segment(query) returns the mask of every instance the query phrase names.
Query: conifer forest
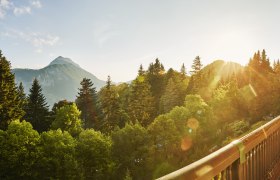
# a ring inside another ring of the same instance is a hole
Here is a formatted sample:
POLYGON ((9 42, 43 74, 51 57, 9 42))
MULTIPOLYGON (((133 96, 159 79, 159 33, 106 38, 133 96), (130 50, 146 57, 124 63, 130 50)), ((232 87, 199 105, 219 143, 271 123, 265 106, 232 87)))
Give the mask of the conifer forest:
POLYGON ((113 77, 108 76, 105 86, 97 91, 95 85, 90 79, 84 78, 80 80, 80 87, 74 101, 62 100, 50 105, 47 102, 39 80, 35 78, 30 89, 26 92, 22 83, 16 83, 12 68, 13 63, 5 57, 4 52, 0 52, 0 179, 98 179, 131 180, 155 179, 185 166, 215 151, 241 136, 255 129, 280 114, 280 60, 271 60, 264 49, 248 55, 248 65, 242 66, 236 63, 217 60, 207 65, 203 65, 203 59, 198 56, 194 57, 191 69, 187 69, 183 63, 179 70, 165 68, 164 64, 158 59, 153 60, 146 69, 140 64, 137 77, 129 83, 114 84, 113 77))

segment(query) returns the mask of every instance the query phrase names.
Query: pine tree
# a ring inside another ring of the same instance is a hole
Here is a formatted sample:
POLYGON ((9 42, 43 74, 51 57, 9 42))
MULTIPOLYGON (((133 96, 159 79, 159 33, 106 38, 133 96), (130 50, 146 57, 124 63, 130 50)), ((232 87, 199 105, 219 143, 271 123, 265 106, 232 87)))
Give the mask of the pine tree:
POLYGON ((267 57, 266 52, 263 48, 261 59, 261 70, 263 73, 272 72, 272 68, 271 68, 269 59, 267 57))
POLYGON ((162 113, 168 113, 171 109, 177 105, 179 105, 178 102, 181 98, 176 86, 175 82, 174 82, 173 78, 170 78, 167 85, 164 93, 161 98, 160 107, 162 113))
POLYGON ((181 106, 183 105, 185 96, 186 96, 188 84, 189 80, 184 77, 180 76, 183 74, 179 74, 177 71, 174 75, 170 77, 165 88, 165 90, 160 100, 160 112, 163 113, 167 113, 171 110, 176 106, 181 106))
POLYGON ((129 114, 132 122, 135 123, 138 121, 142 126, 146 126, 150 124, 152 121, 154 117, 155 106, 154 101, 150 88, 151 88, 144 76, 139 76, 132 82, 131 89, 131 94, 129 104, 129 114))
POLYGON ((138 76, 142 76, 146 73, 145 72, 143 68, 142 64, 141 64, 138 71, 138 76))
POLYGON ((260 72, 261 66, 261 58, 260 51, 256 52, 258 53, 254 53, 253 58, 250 59, 248 66, 249 68, 254 70, 258 72, 260 72))
POLYGON ((183 63, 180 70, 180 73, 185 76, 187 73, 186 74, 186 69, 184 63, 183 63))
POLYGON ((162 96, 164 89, 164 75, 165 71, 164 67, 160 62, 158 58, 157 60, 156 58, 155 63, 151 63, 148 69, 147 74, 147 80, 151 87, 151 91, 155 101, 155 105, 156 109, 155 111, 158 116, 159 112, 159 107, 160 97, 162 96))
POLYGON ((203 65, 202 64, 199 56, 196 56, 196 57, 193 62, 192 67, 192 71, 191 72, 192 74, 196 74, 201 70, 203 65))
POLYGON ((273 68, 273 70, 276 74, 280 74, 280 63, 279 59, 276 61, 274 61, 273 68))
POLYGON ((27 99, 28 101, 26 108, 26 111, 25 120, 29 122, 33 125, 33 128, 39 132, 47 131, 50 127, 51 123, 50 120, 50 116, 47 103, 45 98, 43 94, 42 93, 42 89, 40 85, 38 80, 35 78, 33 81, 32 88, 31 86, 30 92, 27 99))
POLYGON ((16 88, 14 74, 11 73, 11 66, 9 61, 3 56, 1 50, 0 53, 0 129, 1 129, 5 130, 10 122, 17 119, 21 119, 21 118, 24 114, 24 112, 21 108, 21 102, 16 88))
POLYGON ((124 124, 122 123, 123 117, 123 112, 120 106, 120 102, 119 95, 114 85, 111 84, 111 79, 109 75, 106 84, 106 86, 101 89, 99 93, 99 101, 101 106, 103 117, 103 121, 101 124, 101 129, 105 132, 110 133, 113 129, 121 124, 124 124))
POLYGON ((160 62, 158 58, 155 60, 155 63, 151 63, 149 66, 148 71, 148 73, 154 75, 163 74, 165 70, 163 64, 161 63, 160 62))
POLYGON ((106 88, 109 89, 110 89, 110 88, 112 84, 111 77, 109 75, 107 78, 106 84, 106 88))
POLYGON ((97 88, 93 87, 93 84, 91 80, 86 78, 83 78, 83 79, 80 84, 81 84, 82 88, 79 88, 78 96, 77 97, 76 102, 78 109, 82 112, 81 114, 81 118, 85 128, 93 128, 98 129, 99 123, 98 125, 97 106, 97 94, 96 89, 97 88))
POLYGON ((26 95, 24 91, 24 88, 22 83, 21 81, 17 89, 20 102, 20 105, 21 109, 25 109, 27 104, 27 99, 26 95))

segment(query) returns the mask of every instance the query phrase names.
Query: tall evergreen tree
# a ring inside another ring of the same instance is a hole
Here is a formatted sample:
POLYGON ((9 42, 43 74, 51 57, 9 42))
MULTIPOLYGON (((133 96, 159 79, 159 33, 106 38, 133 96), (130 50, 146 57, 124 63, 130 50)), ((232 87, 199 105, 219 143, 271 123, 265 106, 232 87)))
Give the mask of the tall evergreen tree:
POLYGON ((158 116, 159 113, 159 107, 160 97, 162 96, 164 88, 164 75, 165 71, 164 66, 160 63, 159 59, 156 59, 155 62, 150 64, 147 72, 147 79, 151 87, 152 94, 154 97, 156 110, 155 111, 158 116))
MULTIPOLYGON (((21 109, 25 109, 27 104, 27 99, 26 95, 24 91, 24 88, 22 82, 20 82, 19 86, 17 88, 19 98, 20 102, 20 105, 21 109)), ((25 115, 25 112, 24 113, 25 115)))
POLYGON ((106 84, 106 88, 109 89, 110 89, 110 88, 112 84, 111 77, 109 75, 107 78, 106 84))
POLYGON ((280 63, 279 59, 276 61, 274 61, 273 68, 273 70, 276 74, 280 74, 280 63))
POLYGON ((175 83, 172 77, 168 81, 167 85, 165 89, 165 91, 161 98, 160 105, 160 109, 162 113, 168 113, 171 109, 177 105, 178 105, 178 101, 182 99, 182 97, 180 97, 180 95, 178 91, 175 83))
POLYGON ((149 125, 152 121, 154 117, 155 106, 154 99, 151 92, 150 87, 144 76, 139 76, 132 82, 131 89, 131 94, 129 104, 129 114, 132 121, 134 124, 137 120, 142 126, 146 126, 149 125))
POLYGON ((139 68, 138 73, 139 76, 143 76, 145 73, 144 69, 143 68, 142 63, 139 68))
POLYGON ((93 128, 98 129, 99 123, 98 125, 97 106, 97 94, 96 89, 97 88, 93 87, 93 84, 91 80, 86 78, 83 78, 83 79, 80 84, 81 84, 82 88, 79 88, 78 96, 77 97, 76 102, 78 109, 82 112, 81 114, 81 118, 83 122, 85 128, 93 128))
POLYGON ((123 123, 121 122, 124 120, 123 113, 124 113, 120 106, 120 102, 119 95, 117 91, 115 86, 111 84, 111 79, 109 75, 106 84, 106 86, 101 89, 99 93, 99 100, 101 107, 103 115, 103 121, 101 124, 101 129, 105 132, 109 133, 110 132, 116 127, 123 123))
POLYGON ((173 77, 170 77, 164 91, 163 95, 161 96, 160 107, 161 113, 166 113, 173 109, 176 106, 181 106, 183 105, 185 96, 186 96, 188 84, 189 80, 183 77, 177 72, 175 73, 174 73, 173 77))
POLYGON ((257 53, 254 53, 253 58, 252 57, 249 61, 248 67, 252 70, 259 72, 260 72, 261 66, 261 60, 262 62, 260 52, 259 50, 257 53))
POLYGON ((272 72, 272 69, 270 65, 270 61, 268 57, 267 59, 266 51, 263 49, 262 53, 261 62, 261 69, 263 73, 272 72))
POLYGON ((196 74, 201 70, 203 65, 202 66, 201 60, 199 56, 196 56, 196 57, 193 62, 192 67, 192 71, 191 72, 192 74, 196 74))
POLYGON ((30 92, 27 99, 28 101, 26 108, 26 111, 25 120, 29 122, 33 125, 34 129, 38 131, 39 132, 47 131, 50 127, 51 123, 50 120, 50 116, 47 103, 45 98, 42 92, 42 89, 40 85, 38 80, 35 78, 33 81, 32 88, 31 86, 30 92))
POLYGON ((21 108, 21 101, 19 97, 15 83, 14 76, 11 71, 11 66, 9 61, 3 56, 1 50, 0 52, 0 129, 6 129, 9 123, 14 120, 19 119, 24 115, 24 111, 21 108))
POLYGON ((203 65, 202 66, 201 60, 199 56, 196 56, 196 57, 193 62, 192 66, 192 70, 191 72, 192 76, 191 76, 187 90, 188 94, 195 94, 199 93, 199 89, 201 85, 202 87, 202 80, 201 82, 202 78, 203 80, 202 75, 200 71, 201 70, 203 65))
POLYGON ((180 72, 182 75, 186 75, 187 74, 186 69, 184 63, 183 63, 181 67, 180 72))

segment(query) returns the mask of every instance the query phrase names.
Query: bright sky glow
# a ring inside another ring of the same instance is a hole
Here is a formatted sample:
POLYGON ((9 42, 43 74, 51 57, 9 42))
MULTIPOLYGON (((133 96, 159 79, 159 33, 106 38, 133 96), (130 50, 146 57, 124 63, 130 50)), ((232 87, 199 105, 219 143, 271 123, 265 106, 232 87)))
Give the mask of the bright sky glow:
POLYGON ((0 48, 4 54, 11 62, 13 67, 30 68, 41 68, 47 65, 58 56, 69 57, 81 66, 101 79, 106 80, 107 75, 111 75, 113 81, 118 82, 134 79, 141 63, 146 69, 151 61, 158 57, 167 69, 171 67, 179 70, 182 63, 186 64, 188 71, 195 56, 200 55, 204 65, 218 59, 238 62, 244 65, 256 50, 265 48, 271 60, 278 59, 280 55, 279 46, 280 38, 279 34, 280 30, 279 22, 280 16, 280 1, 276 0, 265 1, 261 0, 171 0, 143 0, 139 1, 123 0, 118 1, 112 0, 103 1, 99 0, 61 0, 57 1, 37 0, 0 0, 0 48))

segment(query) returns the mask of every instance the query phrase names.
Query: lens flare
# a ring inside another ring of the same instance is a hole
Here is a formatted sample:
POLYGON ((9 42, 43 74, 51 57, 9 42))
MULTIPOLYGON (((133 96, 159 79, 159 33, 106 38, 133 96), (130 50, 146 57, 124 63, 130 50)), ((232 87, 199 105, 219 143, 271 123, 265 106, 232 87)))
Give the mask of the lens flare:
POLYGON ((249 84, 250 89, 254 95, 255 96, 257 96, 257 94, 255 90, 251 84, 249 84))
POLYGON ((188 118, 187 125, 188 127, 194 130, 196 130, 199 126, 199 121, 198 120, 194 118, 190 118, 189 120, 188 118))
POLYGON ((191 148, 192 144, 192 139, 188 136, 184 137, 181 141, 181 149, 184 151, 186 151, 191 148))
POLYGON ((200 177, 207 173, 213 169, 214 168, 209 165, 205 165, 207 166, 204 166, 200 169, 197 171, 196 172, 197 176, 200 177))

